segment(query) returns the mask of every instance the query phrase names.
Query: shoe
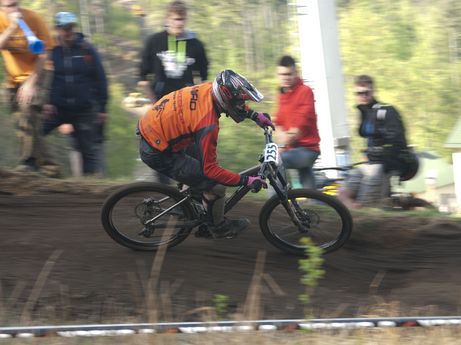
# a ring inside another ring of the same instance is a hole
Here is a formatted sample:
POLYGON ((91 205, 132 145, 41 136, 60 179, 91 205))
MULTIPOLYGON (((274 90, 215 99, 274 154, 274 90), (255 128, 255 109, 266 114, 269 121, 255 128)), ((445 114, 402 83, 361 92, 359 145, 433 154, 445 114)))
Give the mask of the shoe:
POLYGON ((14 168, 14 172, 23 173, 35 173, 39 170, 37 168, 28 164, 20 164, 14 168))
POLYGON ((211 233, 214 238, 234 238, 240 233, 247 228, 250 223, 249 219, 244 218, 236 219, 229 219, 225 218, 220 224, 208 227, 208 229, 211 233))
POLYGON ((59 178, 61 175, 59 166, 55 165, 42 165, 39 169, 40 174, 41 174, 46 177, 51 178, 59 178))
POLYGON ((202 224, 195 233, 195 237, 200 238, 207 238, 205 239, 213 238, 213 235, 208 228, 209 227, 205 224, 202 224))

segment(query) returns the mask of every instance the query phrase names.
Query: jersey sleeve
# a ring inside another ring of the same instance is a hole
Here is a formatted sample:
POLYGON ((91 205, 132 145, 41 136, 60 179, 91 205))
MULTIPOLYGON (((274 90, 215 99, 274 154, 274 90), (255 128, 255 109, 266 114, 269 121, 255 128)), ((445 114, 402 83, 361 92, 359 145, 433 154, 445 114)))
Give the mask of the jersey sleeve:
POLYGON ((292 110, 290 127, 300 128, 312 126, 315 123, 316 119, 314 101, 314 96, 312 90, 309 88, 305 88, 298 96, 296 102, 296 106, 292 110))
POLYGON ((218 164, 217 157, 217 142, 219 130, 219 126, 212 118, 215 114, 210 114, 210 116, 205 117, 201 124, 201 128, 196 133, 196 142, 200 149, 203 171, 206 177, 221 184, 229 186, 236 186, 241 184, 241 179, 239 174, 233 172, 223 168, 218 164))

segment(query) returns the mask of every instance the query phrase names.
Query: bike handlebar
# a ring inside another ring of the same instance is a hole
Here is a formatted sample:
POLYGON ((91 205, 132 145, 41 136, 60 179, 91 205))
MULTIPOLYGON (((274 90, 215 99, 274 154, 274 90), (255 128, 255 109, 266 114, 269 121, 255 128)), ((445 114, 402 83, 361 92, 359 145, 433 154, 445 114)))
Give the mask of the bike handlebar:
POLYGON ((362 161, 360 162, 354 163, 350 165, 335 167, 326 167, 312 168, 313 171, 318 171, 331 170, 346 171, 350 170, 359 165, 365 164, 369 162, 367 161, 362 161))
POLYGON ((258 192, 262 189, 263 185, 261 181, 255 181, 251 186, 250 188, 253 193, 257 193, 258 192))
POLYGON ((264 130, 265 140, 266 144, 268 143, 272 143, 272 133, 273 131, 271 127, 267 126, 263 128, 264 130))

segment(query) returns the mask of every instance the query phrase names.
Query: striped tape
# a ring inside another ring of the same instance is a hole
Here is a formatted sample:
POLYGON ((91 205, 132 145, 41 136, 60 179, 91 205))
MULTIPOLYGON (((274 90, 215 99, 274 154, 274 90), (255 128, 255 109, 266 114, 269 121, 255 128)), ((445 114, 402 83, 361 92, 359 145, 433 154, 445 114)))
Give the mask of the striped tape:
POLYGON ((326 319, 307 319, 271 320, 239 321, 199 322, 157 323, 107 324, 70 325, 48 326, 14 327, 0 327, 0 339, 11 338, 25 338, 50 336, 73 337, 118 336, 124 336, 138 334, 171 333, 184 333, 188 334, 195 333, 266 331, 291 330, 350 329, 380 327, 421 327, 444 326, 461 326, 461 316, 438 316, 436 317, 400 317, 378 318, 348 318, 326 319))

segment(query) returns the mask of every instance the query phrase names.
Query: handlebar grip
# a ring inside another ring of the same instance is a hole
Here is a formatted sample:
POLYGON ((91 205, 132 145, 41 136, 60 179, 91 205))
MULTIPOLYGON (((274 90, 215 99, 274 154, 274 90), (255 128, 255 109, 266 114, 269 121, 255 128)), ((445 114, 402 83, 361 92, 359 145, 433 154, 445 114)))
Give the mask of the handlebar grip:
POLYGON ((254 182, 251 186, 251 188, 250 186, 252 192, 255 193, 259 192, 262 188, 263 185, 262 182, 257 180, 257 181, 254 182))

